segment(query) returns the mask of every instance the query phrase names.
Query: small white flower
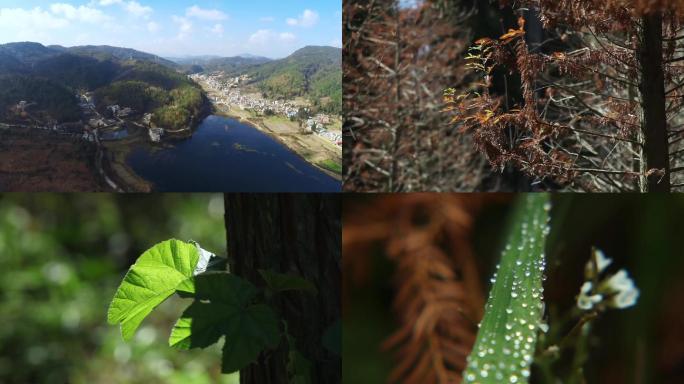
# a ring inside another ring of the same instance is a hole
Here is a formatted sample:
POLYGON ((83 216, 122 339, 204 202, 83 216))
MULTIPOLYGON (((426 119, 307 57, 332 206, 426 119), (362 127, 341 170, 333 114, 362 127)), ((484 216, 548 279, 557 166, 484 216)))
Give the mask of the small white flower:
POLYGON ((600 273, 608 266, 612 263, 612 259, 605 257, 604 253, 600 250, 595 248, 594 253, 598 271, 598 273, 600 273))
POLYGON ((580 290, 580 293, 577 298, 577 305, 580 309, 587 310, 592 309, 594 305, 602 301, 603 297, 599 294, 590 295, 592 288, 592 283, 588 281, 585 281, 580 290))
POLYGON ((626 308, 635 305, 640 293, 638 289, 636 288, 632 279, 628 275, 624 269, 619 271, 604 282, 605 289, 615 294, 609 303, 609 305, 615 308, 626 308))
POLYGON ((585 268, 585 274, 587 278, 591 278, 600 274, 612 263, 612 259, 606 257, 604 253, 600 250, 595 248, 593 250, 592 258, 586 263, 585 268), (596 267, 596 270, 593 268, 596 267))
POLYGON ((639 296, 640 291, 636 288, 629 289, 631 290, 622 291, 616 296, 612 300, 610 304, 614 307, 619 309, 626 308, 635 305, 639 296))
POLYGON ((639 296, 639 291, 634 284, 633 280, 629 276, 626 270, 622 269, 616 273, 600 281, 595 288, 590 280, 597 279, 599 275, 613 262, 608 258, 600 250, 595 249, 593 255, 593 259, 586 264, 585 271, 585 278, 587 279, 580 288, 580 292, 577 298, 577 306, 583 310, 590 310, 607 298, 606 305, 611 307, 620 309, 629 307, 635 305, 639 296))
POLYGON ((634 288, 634 283, 623 268, 602 283, 602 288, 613 291, 617 292, 634 288))
POLYGON ((577 306, 581 309, 585 310, 589 310, 593 308, 595 304, 599 303, 603 300, 603 296, 599 294, 594 295, 590 295, 580 294, 577 299, 577 306))

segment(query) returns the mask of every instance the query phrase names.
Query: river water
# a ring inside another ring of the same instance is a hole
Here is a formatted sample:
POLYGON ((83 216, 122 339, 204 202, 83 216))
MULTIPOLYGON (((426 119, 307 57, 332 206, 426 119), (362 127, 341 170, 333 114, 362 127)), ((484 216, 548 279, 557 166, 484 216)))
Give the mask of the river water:
POLYGON ((314 167, 280 143, 266 134, 251 126, 235 119, 212 115, 206 118, 189 139, 170 143, 173 147, 167 148, 141 147, 133 150, 127 159, 127 163, 138 175, 154 184, 156 191, 169 192, 340 192, 341 182, 314 167))

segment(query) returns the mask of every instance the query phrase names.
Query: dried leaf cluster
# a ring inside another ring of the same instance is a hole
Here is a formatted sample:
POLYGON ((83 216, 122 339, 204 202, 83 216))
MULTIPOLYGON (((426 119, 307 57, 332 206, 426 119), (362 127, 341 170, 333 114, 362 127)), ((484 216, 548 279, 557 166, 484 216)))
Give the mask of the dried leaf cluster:
POLYGON ((684 114, 682 108, 684 81, 684 40, 682 20, 683 1, 522 0, 514 3, 522 9, 518 28, 513 28, 496 39, 478 39, 468 52, 469 68, 479 73, 482 79, 475 88, 464 92, 448 91, 444 96, 454 117, 453 122, 461 132, 467 132, 496 169, 510 163, 548 187, 588 191, 661 191, 682 186, 682 168, 684 114), (492 78, 502 72, 520 78, 523 100, 516 105, 506 105, 504 96, 490 93, 492 78), (543 25, 543 32, 526 29, 525 20, 543 25))
POLYGON ((482 286, 470 239, 474 216, 486 201, 501 198, 481 195, 408 194, 404 195, 383 196, 372 200, 372 211, 367 204, 353 206, 344 213, 343 258, 345 276, 359 283, 368 277, 369 256, 374 246, 381 245, 387 257, 396 264, 394 307, 399 316, 400 328, 385 342, 384 347, 395 350, 398 361, 390 377, 390 382, 417 383, 458 383, 477 332, 477 324, 483 315, 484 299, 482 286))
POLYGON ((344 189, 351 191, 412 191, 473 190, 479 186, 488 169, 485 159, 472 149, 472 139, 463 135, 457 135, 448 124, 449 116, 444 114, 443 90, 448 84, 458 87, 469 80, 464 77, 462 53, 470 42, 470 30, 463 25, 473 9, 461 7, 457 0, 427 0, 419 2, 413 7, 401 6, 402 1, 390 0, 344 1, 343 23, 344 41, 344 108, 345 112, 344 139, 344 189))

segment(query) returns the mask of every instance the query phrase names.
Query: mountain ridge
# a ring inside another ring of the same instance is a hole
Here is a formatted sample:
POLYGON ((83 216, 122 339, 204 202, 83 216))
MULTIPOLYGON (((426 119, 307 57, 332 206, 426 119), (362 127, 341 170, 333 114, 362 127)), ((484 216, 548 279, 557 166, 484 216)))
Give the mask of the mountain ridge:
POLYGON ((106 46, 84 46, 70 47, 54 46, 46 47, 39 43, 21 42, 0 45, 0 78, 6 86, 0 90, 0 115, 10 119, 17 114, 11 108, 22 100, 29 101, 42 100, 32 107, 47 118, 59 121, 77 121, 78 100, 75 95, 83 91, 95 91, 99 97, 96 105, 102 112, 108 104, 136 103, 138 113, 154 112, 158 123, 168 127, 177 128, 182 127, 206 109, 207 99, 201 88, 178 70, 178 65, 154 55, 132 49, 106 46))
POLYGON ((183 83, 180 72, 191 73, 210 71, 222 71, 229 76, 248 75, 251 80, 248 84, 258 88, 266 97, 284 99, 299 97, 307 97, 321 110, 334 113, 341 113, 342 93, 342 49, 328 46, 304 46, 284 58, 274 60, 259 56, 214 57, 210 55, 188 60, 196 60, 196 64, 182 64, 148 53, 133 49, 103 45, 87 45, 68 47, 57 45, 46 46, 33 42, 14 42, 0 45, 0 76, 9 74, 39 76, 63 85, 72 91, 79 89, 91 90, 103 87, 115 81, 141 81, 168 89, 183 83))

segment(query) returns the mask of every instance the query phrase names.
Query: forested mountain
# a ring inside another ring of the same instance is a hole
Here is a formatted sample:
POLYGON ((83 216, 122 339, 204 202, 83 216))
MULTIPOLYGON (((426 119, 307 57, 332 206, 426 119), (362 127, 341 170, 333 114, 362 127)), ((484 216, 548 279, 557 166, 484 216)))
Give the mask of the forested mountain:
POLYGON ((59 46, 46 47, 40 44, 27 42, 0 45, 0 117, 7 118, 17 114, 10 108, 22 100, 28 101, 38 115, 62 121, 71 121, 80 119, 76 96, 77 91, 96 91, 96 105, 102 112, 108 105, 115 104, 132 107, 137 113, 155 112, 154 121, 166 127, 178 129, 184 126, 203 109, 206 99, 200 88, 183 74, 177 71, 178 65, 160 57, 130 49, 105 46, 87 46, 67 48, 59 46))
POLYGON ((28 65, 60 55, 63 52, 46 47, 38 43, 28 42, 18 42, 16 43, 11 43, 0 45, 0 55, 4 56, 5 58, 13 60, 22 64, 28 65))
POLYGON ((253 56, 215 57, 217 56, 202 56, 196 57, 177 59, 173 60, 182 66, 183 70, 189 73, 197 73, 202 72, 223 71, 231 74, 242 71, 251 67, 257 66, 271 61, 271 59, 265 57, 253 56))
POLYGON ((222 58, 210 57, 197 57, 181 59, 174 59, 177 63, 181 64, 184 71, 188 73, 223 71, 229 76, 235 76, 245 74, 251 77, 250 83, 256 87, 268 97, 273 98, 290 98, 301 96, 310 98, 315 105, 324 111, 340 113, 342 102, 342 73, 341 69, 342 57, 342 49, 324 46, 307 46, 296 51, 286 58, 274 60, 263 57, 248 55, 222 58))
POLYGON ((334 76, 339 74, 341 83, 341 48, 309 46, 295 52, 286 58, 269 62, 247 71, 254 81, 261 83, 262 90, 275 96, 289 97, 303 95, 318 90, 320 83, 324 82, 334 76))
POLYGON ((62 85, 48 79, 23 75, 0 75, 0 105, 2 108, 0 111, 0 118, 4 118, 10 114, 9 107, 17 104, 17 101, 23 100, 27 100, 40 106, 36 113, 38 118, 47 117, 60 121, 71 121, 78 120, 80 116, 80 112, 75 95, 62 85))
POLYGON ((307 46, 282 59, 269 62, 245 71, 264 94, 270 97, 277 97, 290 98, 298 96, 305 96, 309 97, 322 108, 332 112, 341 112, 342 92, 341 49, 332 47, 316 46, 307 46))
POLYGON ((342 50, 338 48, 309 46, 301 49, 283 59, 273 61, 248 70, 246 73, 252 77, 253 81, 258 83, 261 90, 269 96, 276 97, 312 96, 317 97, 335 97, 338 89, 340 101, 342 97, 342 50))
MULTIPOLYGON (((154 62, 168 67, 175 68, 179 66, 172 61, 160 57, 155 55, 127 48, 114 47, 110 46, 89 46, 80 46, 65 48, 68 52, 84 56, 89 56, 101 60, 119 60, 123 61, 128 60, 134 60, 154 62)), ((50 46, 50 48, 63 48, 59 46, 50 46)))

